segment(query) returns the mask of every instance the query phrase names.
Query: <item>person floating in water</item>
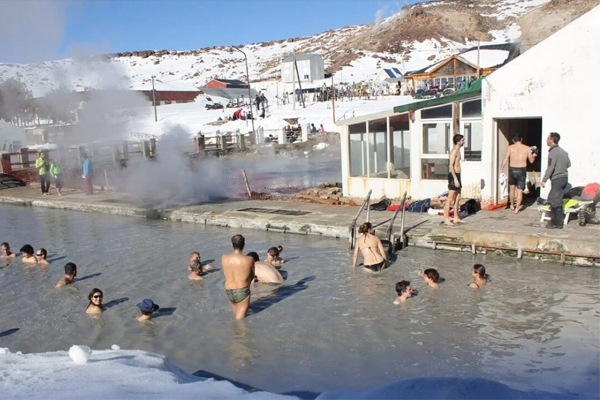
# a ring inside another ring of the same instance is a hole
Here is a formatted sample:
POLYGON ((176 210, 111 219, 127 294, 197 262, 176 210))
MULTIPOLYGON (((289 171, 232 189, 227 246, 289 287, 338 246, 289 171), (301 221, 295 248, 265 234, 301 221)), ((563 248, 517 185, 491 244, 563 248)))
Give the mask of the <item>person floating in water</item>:
POLYGON ((474 264, 472 270, 472 275, 474 280, 469 286, 472 288, 480 288, 486 285, 489 277, 484 266, 481 264, 474 264))
POLYGON ((16 257, 16 254, 11 251, 9 243, 5 242, 4 242, 0 245, 2 254, 0 256, 1 259, 12 259, 16 257))
POLYGON ((89 303, 87 307, 85 312, 88 314, 94 314, 98 315, 103 313, 103 306, 102 304, 103 298, 103 293, 99 288, 95 288, 88 294, 89 303))
POLYGON ((440 276, 439 275, 438 271, 436 269, 428 268, 430 269, 426 269, 419 272, 419 276, 422 276, 427 284, 431 287, 434 288, 439 288, 439 284, 438 284, 440 276))
POLYGON ((231 304, 236 320, 241 320, 245 317, 249 307, 251 294, 250 289, 250 285, 254 279, 255 275, 255 262, 252 257, 246 256, 242 253, 245 245, 245 238, 241 235, 234 235, 231 240, 233 248, 233 253, 223 255, 221 262, 222 267, 225 278, 225 290, 227 297, 231 304))
POLYGON ((277 245, 279 246, 268 248, 266 262, 270 264, 276 268, 280 268, 283 264, 286 261, 280 257, 280 253, 283 251, 283 247, 281 245, 277 245))
POLYGON ((47 265, 51 264, 51 262, 47 260, 47 253, 46 249, 42 248, 41 248, 36 252, 35 256, 37 260, 37 263, 43 265, 47 265))
POLYGON ((255 262, 255 280, 256 280, 262 283, 280 284, 284 284, 284 278, 280 273, 271 263, 265 262, 261 262, 257 253, 255 252, 250 252, 246 255, 253 258, 255 262))
POLYGON ((199 264, 201 268, 201 272, 202 274, 202 270, 210 270, 214 267, 210 264, 208 264, 204 266, 202 266, 201 260, 201 256, 199 252, 195 251, 191 253, 188 268, 189 271, 195 271, 197 264, 199 264))
POLYGON ((148 321, 152 318, 152 314, 161 308, 150 299, 144 299, 144 300, 136 305, 141 310, 141 315, 136 319, 140 322, 148 321))
POLYGON ((22 262, 25 263, 37 263, 37 259, 34 255, 34 250, 32 246, 28 244, 24 244, 20 250, 22 257, 22 262))
POLYGON ((398 297, 394 300, 393 304, 398 305, 405 302, 408 298, 412 297, 413 293, 412 287, 410 286, 410 282, 405 280, 396 283, 396 290, 398 297))
POLYGON ((65 286, 74 283, 74 280, 77 274, 77 268, 76 264, 70 262, 66 264, 65 263, 64 269, 65 275, 62 277, 60 279, 55 286, 57 288, 65 286))
POLYGON ((364 222, 359 228, 358 232, 364 234, 357 240, 353 258, 353 268, 355 268, 357 263, 359 251, 361 251, 364 259, 363 263, 365 271, 370 272, 377 272, 387 267, 387 256, 380 239, 374 234, 374 230, 370 222, 364 222))

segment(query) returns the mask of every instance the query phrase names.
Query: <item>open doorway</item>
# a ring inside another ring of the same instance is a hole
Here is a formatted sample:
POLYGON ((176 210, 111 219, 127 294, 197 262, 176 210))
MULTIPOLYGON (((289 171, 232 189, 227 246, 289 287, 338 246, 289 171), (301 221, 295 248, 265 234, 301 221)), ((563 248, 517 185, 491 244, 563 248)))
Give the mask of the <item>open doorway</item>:
POLYGON ((541 156, 539 153, 542 147, 542 118, 516 118, 512 119, 496 119, 497 133, 497 149, 496 182, 498 183, 496 193, 496 203, 499 204, 508 201, 508 182, 506 182, 506 190, 503 190, 503 185, 500 184, 500 174, 503 172, 507 174, 507 167, 502 171, 500 168, 508 147, 512 142, 512 136, 518 133, 523 138, 522 143, 530 146, 537 146, 538 150, 538 156, 533 164, 528 164, 527 169, 527 186, 524 193, 526 197, 537 199, 541 180, 541 156))

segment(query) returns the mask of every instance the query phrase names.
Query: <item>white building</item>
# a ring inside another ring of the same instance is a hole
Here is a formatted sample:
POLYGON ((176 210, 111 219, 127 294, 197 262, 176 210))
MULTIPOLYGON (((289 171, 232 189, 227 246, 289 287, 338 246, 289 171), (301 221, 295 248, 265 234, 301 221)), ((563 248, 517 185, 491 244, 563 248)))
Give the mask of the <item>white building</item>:
MULTIPOLYGON (((483 147, 492 150, 484 153, 482 160, 484 167, 482 177, 488 183, 482 192, 482 199, 494 203, 502 201, 498 183, 499 167, 510 136, 515 133, 520 133, 528 145, 537 145, 540 149, 542 174, 547 164, 547 147, 545 139, 550 132, 558 132, 561 136, 560 146, 569 153, 572 165, 569 171, 569 183, 578 186, 600 181, 600 129, 596 126, 598 120, 595 114, 600 110, 600 99, 597 85, 591 77, 590 72, 600 70, 600 5, 584 15, 486 78, 482 84, 484 136, 483 147)), ((545 198, 549 189, 549 184, 541 195, 545 198)))
MULTIPOLYGON (((343 128, 341 138, 343 195, 355 197, 365 197, 369 190, 373 190, 373 197, 399 198, 405 191, 415 199, 431 197, 447 190, 448 157, 453 135, 459 133, 465 136, 462 170, 463 196, 482 199, 482 207, 487 208, 505 201, 499 182, 500 166, 507 147, 509 137, 516 133, 520 133, 527 145, 537 145, 540 149, 540 156, 528 169, 529 182, 538 183, 547 163, 547 148, 545 139, 551 131, 559 132, 563 138, 560 144, 571 156, 570 182, 574 187, 600 181, 600 141, 597 134, 595 112, 600 109, 600 101, 589 73, 600 69, 600 7, 599 6, 511 62, 491 74, 448 96, 406 104, 387 111, 346 120, 339 123, 343 128)), ((546 198, 548 188, 540 194, 546 198)))
POLYGON ((22 148, 26 146, 26 137, 25 130, 22 128, 6 122, 0 119, 0 152, 18 152, 22 148))
POLYGON ((317 54, 306 54, 304 55, 297 55, 286 57, 281 64, 281 81, 284 83, 291 83, 295 80, 298 84, 298 74, 301 82, 312 82, 312 81, 324 79, 324 62, 321 56, 317 54), (298 71, 296 72, 294 65, 294 61, 296 61, 298 71))

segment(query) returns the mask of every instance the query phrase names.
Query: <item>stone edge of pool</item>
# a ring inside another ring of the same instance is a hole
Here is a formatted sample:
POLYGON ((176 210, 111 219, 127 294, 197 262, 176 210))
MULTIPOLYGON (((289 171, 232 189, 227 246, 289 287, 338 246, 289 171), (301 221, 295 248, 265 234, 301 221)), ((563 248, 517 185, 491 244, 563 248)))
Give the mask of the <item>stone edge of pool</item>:
MULTIPOLYGON (((26 188, 0 190, 0 203, 136 217, 196 223, 234 228, 240 228, 348 239, 350 222, 356 212, 356 207, 304 204, 254 200, 250 201, 236 200, 163 210, 139 207, 129 204, 118 193, 106 192, 91 197, 79 195, 49 198, 39 196, 39 192, 26 188), (275 210, 280 207, 310 210, 304 215, 281 215, 274 213, 259 213, 242 211, 241 206, 249 204, 262 207, 266 210, 275 210)), ((520 257, 530 257, 551 261, 590 266, 600 266, 600 243, 597 239, 600 227, 581 231, 566 229, 562 231, 551 231, 536 229, 531 232, 519 232, 520 227, 510 223, 499 223, 495 220, 448 228, 438 224, 439 220, 422 214, 414 214, 407 217, 406 222, 408 244, 422 248, 456 250, 466 252, 487 253, 491 252, 520 257)), ((372 221, 376 224, 390 218, 389 214, 372 212, 372 221)), ((398 221, 394 226, 396 234, 400 225, 398 221)))

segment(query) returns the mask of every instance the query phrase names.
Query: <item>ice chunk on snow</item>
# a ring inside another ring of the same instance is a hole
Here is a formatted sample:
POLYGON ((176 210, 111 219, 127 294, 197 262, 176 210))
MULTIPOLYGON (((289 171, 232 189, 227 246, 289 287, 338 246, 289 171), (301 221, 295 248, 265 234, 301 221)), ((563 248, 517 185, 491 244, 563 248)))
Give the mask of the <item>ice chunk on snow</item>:
POLYGON ((0 348, 0 355, 6 355, 10 353, 9 349, 7 348, 0 348))
POLYGON ((119 350, 121 349, 120 346, 116 345, 118 344, 113 344, 111 347, 111 349, 117 351, 115 350, 119 350))
POLYGON ((92 354, 92 350, 87 346, 74 345, 69 349, 68 353, 71 359, 77 364, 86 364, 90 355, 92 354))

